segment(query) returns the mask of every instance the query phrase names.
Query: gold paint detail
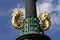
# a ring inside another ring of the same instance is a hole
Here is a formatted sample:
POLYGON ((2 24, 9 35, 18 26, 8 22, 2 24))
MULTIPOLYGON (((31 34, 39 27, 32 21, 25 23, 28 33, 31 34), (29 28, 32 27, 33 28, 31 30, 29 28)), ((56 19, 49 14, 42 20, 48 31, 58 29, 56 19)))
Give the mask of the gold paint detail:
POLYGON ((12 16, 12 20, 11 21, 14 28, 19 29, 23 29, 24 27, 23 26, 23 22, 21 22, 21 21, 23 17, 23 12, 20 10, 15 10, 17 11, 13 11, 12 16))

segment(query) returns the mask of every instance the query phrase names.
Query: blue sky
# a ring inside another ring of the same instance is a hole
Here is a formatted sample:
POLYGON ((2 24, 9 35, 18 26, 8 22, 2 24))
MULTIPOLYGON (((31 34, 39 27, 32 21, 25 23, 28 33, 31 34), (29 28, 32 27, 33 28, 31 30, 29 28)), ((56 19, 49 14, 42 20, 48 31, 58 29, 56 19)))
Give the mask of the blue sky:
MULTIPOLYGON (((0 40, 15 40, 15 38, 19 35, 19 31, 13 28, 11 24, 11 20, 12 16, 11 17, 12 13, 12 10, 16 8, 20 8, 24 13, 25 15, 25 8, 24 10, 25 6, 24 1, 22 0, 0 0, 0 40)), ((49 13, 51 17, 51 26, 49 30, 44 33, 49 36, 52 40, 60 40, 60 0, 38 0, 37 3, 37 16, 39 16, 39 13, 45 12, 49 12, 49 13)))

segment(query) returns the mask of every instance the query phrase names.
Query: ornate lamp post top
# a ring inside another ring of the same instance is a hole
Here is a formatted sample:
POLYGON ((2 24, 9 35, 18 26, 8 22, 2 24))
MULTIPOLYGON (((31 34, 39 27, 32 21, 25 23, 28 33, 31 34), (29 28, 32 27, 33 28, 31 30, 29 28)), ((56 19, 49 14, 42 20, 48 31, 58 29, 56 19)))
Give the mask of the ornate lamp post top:
POLYGON ((38 39, 37 38, 39 39, 42 40, 43 38, 44 40, 50 40, 50 38, 48 36, 44 35, 44 31, 48 30, 50 28, 50 17, 49 14, 46 13, 42 13, 41 15, 39 15, 39 18, 37 18, 37 13, 36 13, 36 2, 37 0, 27 0, 25 1, 25 10, 27 11, 25 13, 26 14, 26 18, 25 19, 23 19, 23 12, 20 10, 13 11, 13 14, 12 14, 12 24, 14 28, 16 28, 16 29, 21 30, 23 29, 23 31, 22 32, 24 32, 24 34, 21 37, 17 38, 17 40, 22 40, 22 39, 32 39, 32 40, 35 40, 34 38, 38 39), (23 19, 23 22, 20 21, 23 19), (42 22, 40 23, 40 22, 42 22), (34 37, 32 38, 32 37, 34 37), (43 37, 41 38, 41 37, 43 37), (37 36, 37 37, 36 36, 37 36), (39 38, 40 37, 40 38, 39 38))

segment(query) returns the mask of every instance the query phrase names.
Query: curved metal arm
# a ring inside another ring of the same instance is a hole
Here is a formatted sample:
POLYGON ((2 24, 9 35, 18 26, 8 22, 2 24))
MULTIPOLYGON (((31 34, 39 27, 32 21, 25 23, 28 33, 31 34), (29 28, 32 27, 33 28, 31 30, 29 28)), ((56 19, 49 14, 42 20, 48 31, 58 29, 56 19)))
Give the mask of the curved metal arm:
POLYGON ((23 17, 23 12, 19 11, 21 10, 17 10, 13 12, 12 17, 12 24, 14 28, 19 29, 23 29, 23 22, 22 24, 21 20, 23 17))

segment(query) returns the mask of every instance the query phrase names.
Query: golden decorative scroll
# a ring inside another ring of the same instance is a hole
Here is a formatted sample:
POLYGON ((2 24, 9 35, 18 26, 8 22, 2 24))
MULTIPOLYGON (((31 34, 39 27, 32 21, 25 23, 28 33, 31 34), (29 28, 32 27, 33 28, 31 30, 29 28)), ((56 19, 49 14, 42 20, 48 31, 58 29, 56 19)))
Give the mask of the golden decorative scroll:
POLYGON ((19 29, 23 29, 23 22, 21 22, 21 21, 23 17, 23 12, 20 11, 22 10, 15 10, 17 11, 13 11, 12 16, 12 24, 14 28, 19 29))
POLYGON ((45 12, 46 13, 41 13, 39 16, 39 18, 41 22, 40 26, 43 31, 45 31, 49 29, 51 24, 50 22, 50 18, 49 14, 45 12))

